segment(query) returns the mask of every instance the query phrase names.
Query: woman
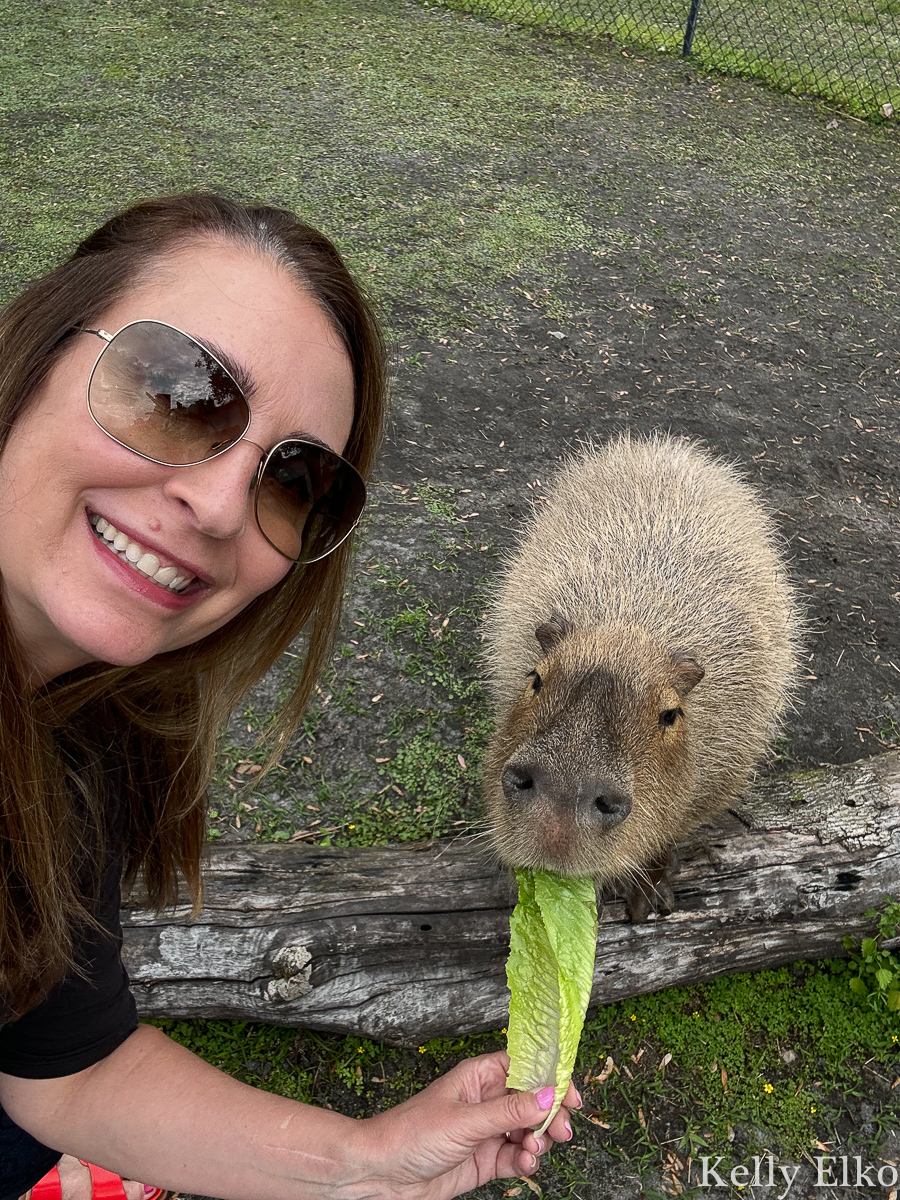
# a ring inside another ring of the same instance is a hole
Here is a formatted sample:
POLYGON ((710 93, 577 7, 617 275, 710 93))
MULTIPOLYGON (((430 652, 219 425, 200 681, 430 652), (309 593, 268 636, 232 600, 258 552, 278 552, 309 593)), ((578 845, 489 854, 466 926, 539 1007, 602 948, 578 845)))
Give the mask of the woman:
MULTIPOLYGON (((350 543, 382 424, 384 352, 368 308, 330 242, 278 209, 243 207, 213 196, 191 195, 146 202, 117 216, 80 245, 71 259, 23 293, 0 321, 0 641, 0 723, 4 753, 0 787, 0 1200, 17 1200, 61 1157, 40 1192, 77 1200, 91 1195, 89 1172, 69 1155, 155 1186, 238 1200, 455 1196, 490 1178, 531 1173, 551 1141, 571 1137, 565 1107, 540 1139, 532 1131, 551 1102, 546 1094, 507 1094, 502 1053, 462 1063, 409 1102, 361 1122, 253 1090, 214 1070, 152 1027, 138 1026, 120 957, 119 879, 141 873, 156 905, 173 901, 181 874, 199 903, 205 803, 217 732, 248 687, 268 669, 303 628, 308 634, 305 670, 274 735, 276 751, 295 727, 336 629, 350 543)), ((145 1190, 128 1182, 130 1200, 145 1190)))

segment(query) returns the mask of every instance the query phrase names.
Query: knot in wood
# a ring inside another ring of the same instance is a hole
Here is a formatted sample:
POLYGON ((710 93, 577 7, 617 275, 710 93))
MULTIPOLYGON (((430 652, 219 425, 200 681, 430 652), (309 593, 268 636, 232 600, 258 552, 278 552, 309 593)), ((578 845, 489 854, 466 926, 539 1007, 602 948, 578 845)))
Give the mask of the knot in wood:
POLYGON ((266 997, 273 1002, 289 1002, 306 995, 312 990, 311 977, 311 953, 304 945, 295 944, 280 948, 273 957, 273 965, 279 975, 268 982, 265 991, 266 997))

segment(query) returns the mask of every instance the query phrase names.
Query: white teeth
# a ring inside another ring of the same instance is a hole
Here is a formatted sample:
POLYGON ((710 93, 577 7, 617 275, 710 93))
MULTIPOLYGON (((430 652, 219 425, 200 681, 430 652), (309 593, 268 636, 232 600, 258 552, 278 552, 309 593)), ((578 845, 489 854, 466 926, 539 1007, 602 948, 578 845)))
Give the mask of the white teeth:
POLYGON ((179 568, 173 565, 161 567, 159 558, 151 552, 147 552, 137 543, 131 541, 127 535, 119 531, 105 519, 94 513, 90 518, 90 523, 101 539, 108 543, 118 556, 161 587, 174 592, 184 591, 197 577, 189 573, 179 574, 179 568))
POLYGON ((150 577, 154 576, 160 567, 159 559, 153 554, 148 552, 142 555, 135 563, 136 569, 150 577))

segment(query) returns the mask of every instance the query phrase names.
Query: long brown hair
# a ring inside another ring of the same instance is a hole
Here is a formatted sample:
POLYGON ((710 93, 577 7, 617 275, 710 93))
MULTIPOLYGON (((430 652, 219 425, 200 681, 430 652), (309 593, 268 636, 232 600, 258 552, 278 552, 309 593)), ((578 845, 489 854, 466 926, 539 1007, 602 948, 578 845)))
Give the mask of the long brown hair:
MULTIPOLYGON (((217 735, 244 694, 305 629, 305 657, 296 687, 270 729, 274 758, 295 728, 336 633, 353 539, 321 562, 292 568, 281 583, 259 597, 224 627, 191 646, 127 669, 95 663, 34 691, 6 614, 0 606, 0 1015, 16 1016, 33 1006, 72 964, 78 929, 91 920, 106 823, 104 765, 98 742, 114 743, 124 751, 126 875, 142 873, 151 902, 160 907, 176 900, 179 876, 185 877, 196 906, 201 894, 200 866, 205 837, 205 798, 214 763, 217 735)), ((294 275, 300 287, 316 301, 342 339, 354 369, 355 419, 344 455, 367 478, 382 433, 385 387, 385 349, 371 309, 330 241, 282 209, 244 205, 206 193, 147 200, 119 214, 84 240, 66 262, 33 284, 0 315, 0 455, 14 423, 68 346, 74 327, 89 325, 165 256, 199 238, 225 239, 264 255, 294 275)))

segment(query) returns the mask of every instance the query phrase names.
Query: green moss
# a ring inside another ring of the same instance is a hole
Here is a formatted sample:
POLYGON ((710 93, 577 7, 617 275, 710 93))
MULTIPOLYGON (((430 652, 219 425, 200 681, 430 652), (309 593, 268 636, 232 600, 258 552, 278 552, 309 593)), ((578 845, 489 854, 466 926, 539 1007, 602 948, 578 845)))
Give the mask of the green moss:
MULTIPOLYGON (((621 1158, 639 1170, 645 1191, 658 1171, 671 1168, 671 1154, 682 1157, 676 1173, 684 1183, 685 1160, 703 1154, 723 1154, 726 1164, 743 1162, 763 1149, 785 1159, 801 1160, 819 1140, 833 1146, 875 1148, 900 1116, 900 1101, 889 1091, 900 1061, 900 1015, 857 1001, 847 984, 847 962, 831 960, 760 973, 725 977, 695 988, 674 988, 604 1007, 585 1026, 574 1080, 585 1098, 585 1109, 575 1117, 575 1145, 552 1156, 538 1178, 546 1196, 575 1196, 591 1162, 621 1158), (867 1124, 847 1125, 846 1097, 859 1098, 880 1074, 888 1081, 867 1124)), ((503 1046, 503 1033, 431 1040, 412 1050, 391 1049, 366 1040, 226 1022, 165 1022, 164 1029, 220 1068, 259 1086, 361 1116, 401 1100, 459 1059, 503 1046)))

